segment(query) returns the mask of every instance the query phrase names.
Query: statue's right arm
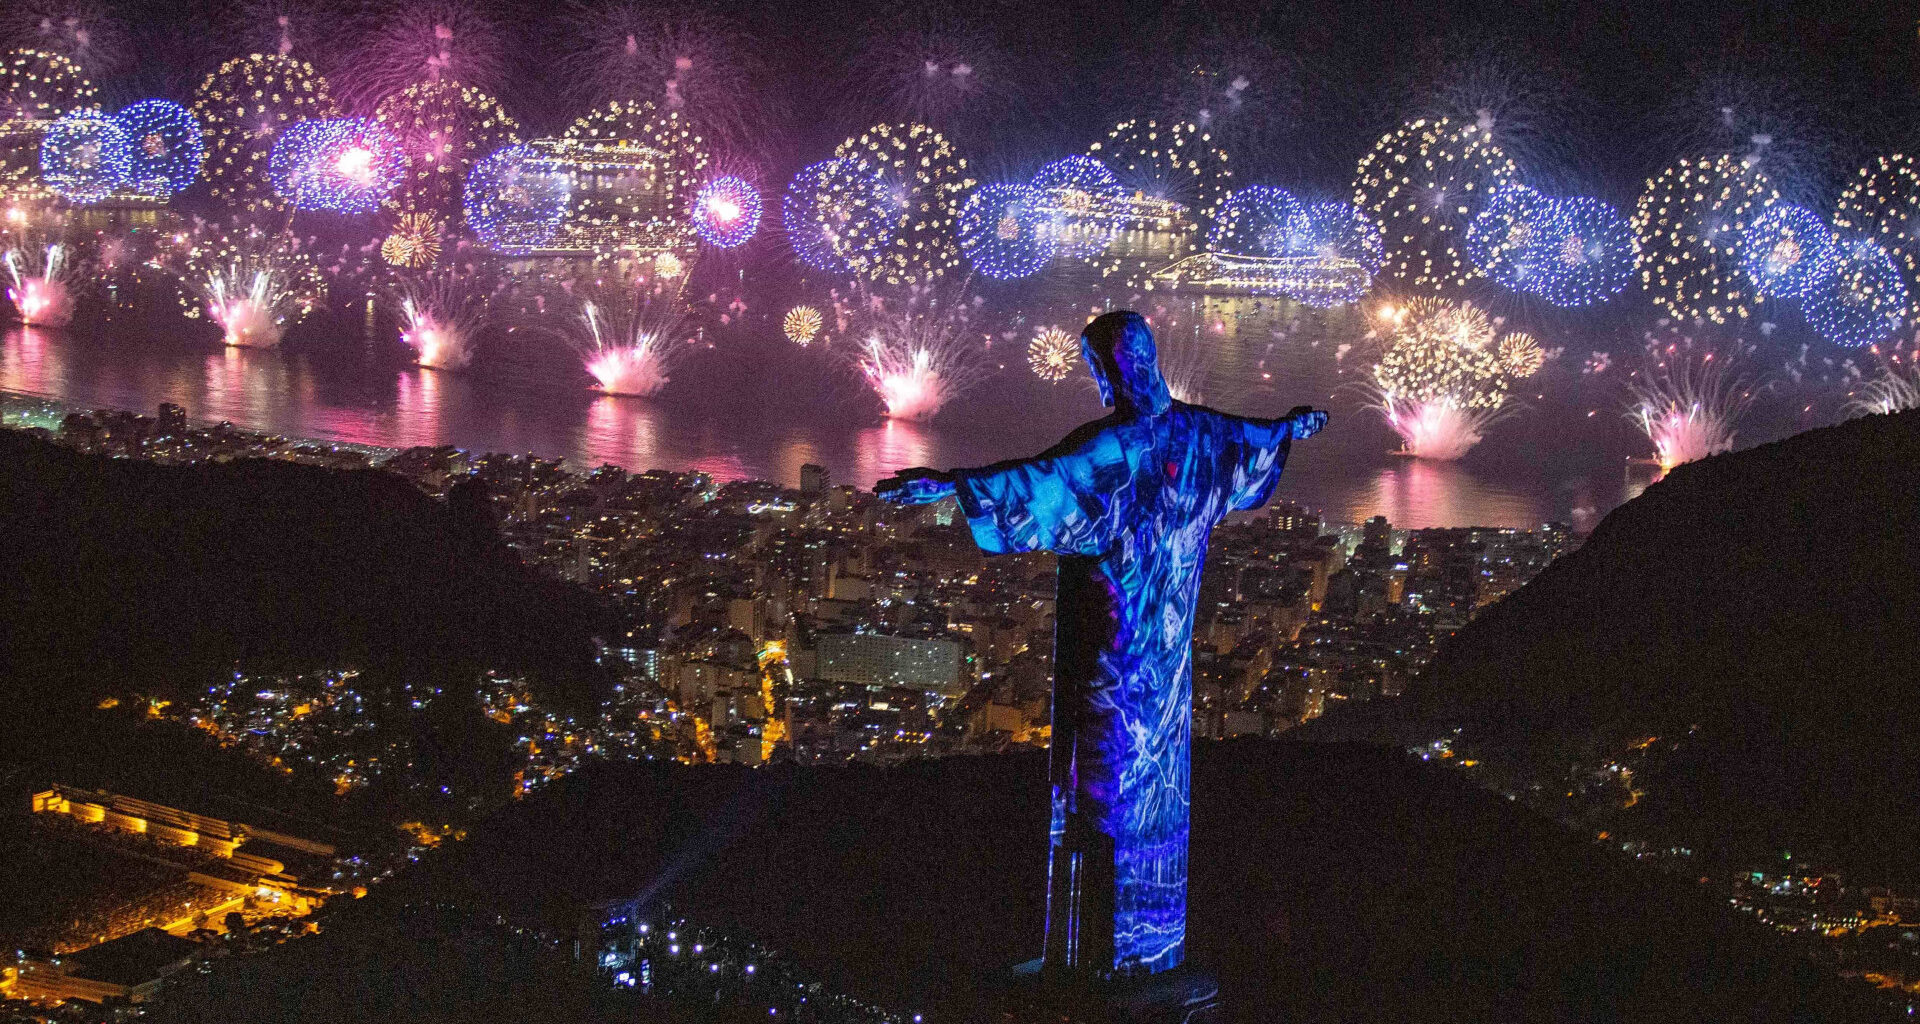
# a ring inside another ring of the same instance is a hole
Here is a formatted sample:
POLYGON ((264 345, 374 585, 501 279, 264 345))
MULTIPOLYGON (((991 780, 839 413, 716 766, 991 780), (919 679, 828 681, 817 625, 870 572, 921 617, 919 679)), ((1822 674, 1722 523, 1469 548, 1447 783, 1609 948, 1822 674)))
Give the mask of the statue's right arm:
POLYGON ((981 548, 990 553, 1043 550, 1066 554, 1098 554, 1106 548, 1114 520, 1114 505, 1126 496, 1133 471, 1120 433, 1098 422, 1081 428, 1047 451, 1035 457, 953 472, 956 495, 981 548))

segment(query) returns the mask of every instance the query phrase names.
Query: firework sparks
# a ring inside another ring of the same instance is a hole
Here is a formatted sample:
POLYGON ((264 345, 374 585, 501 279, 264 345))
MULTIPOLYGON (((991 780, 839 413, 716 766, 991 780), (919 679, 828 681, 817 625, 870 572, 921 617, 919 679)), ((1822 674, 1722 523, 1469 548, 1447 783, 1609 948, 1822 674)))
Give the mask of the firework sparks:
POLYGON ((611 395, 646 397, 657 394, 668 382, 675 366, 690 347, 686 344, 690 315, 682 299, 683 282, 657 275, 652 280, 640 279, 629 282, 611 282, 586 289, 589 294, 571 328, 584 365, 599 390, 611 395))
POLYGON ((487 315, 485 292, 471 273, 450 270, 407 279, 396 292, 402 342, 415 351, 415 361, 422 367, 441 369, 460 369, 469 364, 474 354, 474 344, 487 315))
POLYGON ((1402 439, 1405 455, 1445 461, 1460 458, 1482 439, 1487 428, 1508 412, 1508 390, 1513 376, 1497 345, 1492 345, 1493 329, 1485 314, 1470 306, 1426 298, 1404 307, 1388 307, 1382 316, 1394 332, 1392 342, 1372 372, 1374 403, 1402 439))
POLYGON ((963 286, 957 289, 939 290, 925 287, 911 290, 902 302, 884 303, 869 295, 862 305, 867 337, 853 356, 856 367, 881 400, 890 418, 913 421, 931 420, 951 400, 985 379, 990 368, 970 329, 973 307, 963 286))
POLYGON ((441 251, 442 226, 432 215, 423 213, 402 214, 396 221, 393 229, 381 243, 380 254, 385 261, 394 266, 417 269, 427 267, 437 260, 441 251))
POLYGON ((1046 327, 1035 334, 1028 347, 1028 364, 1035 376, 1050 383, 1056 383, 1071 375, 1081 357, 1079 337, 1057 327, 1046 327))
POLYGON ((21 323, 31 326, 63 327, 71 321, 74 306, 70 286, 77 275, 77 269, 70 263, 66 246, 60 242, 47 245, 17 246, 0 255, 10 282, 7 294, 21 323))
POLYGON ((1382 138, 1357 166, 1353 185, 1354 203, 1378 224, 1387 243, 1384 274, 1416 289, 1432 292, 1467 283, 1480 272, 1461 250, 1465 233, 1486 202, 1516 174, 1513 163, 1491 139, 1491 124, 1443 118, 1414 120, 1382 138))
POLYGON ((1681 464, 1733 450, 1737 423, 1752 401, 1752 391, 1746 381, 1734 377, 1729 369, 1730 358, 1708 350, 1696 351, 1689 337, 1662 346, 1650 341, 1649 364, 1628 383, 1630 410, 1627 417, 1653 442, 1656 462, 1664 473, 1681 464))
POLYGON ((325 281, 312 259, 298 249, 291 237, 267 234, 256 228, 244 227, 228 232, 209 230, 187 255, 187 284, 200 303, 187 309, 190 316, 205 316, 221 327, 226 345, 243 347, 271 347, 279 343, 286 321, 308 313, 325 295, 325 281))
POLYGON ((819 310, 811 306, 801 304, 788 311, 783 320, 783 331, 787 338, 795 344, 804 347, 810 344, 819 334, 823 326, 823 318, 819 310))
POLYGON ((291 123, 334 116, 335 108, 327 83, 309 63, 281 54, 254 55, 229 61, 207 77, 196 91, 191 111, 200 123, 208 156, 205 167, 214 199, 226 202, 273 202, 271 183, 265 171, 277 134, 291 123))
POLYGON ((1743 240, 1748 226, 1778 199, 1768 177, 1754 163, 1729 155, 1710 160, 1682 159, 1648 182, 1637 203, 1631 226, 1640 240, 1642 281, 1655 303, 1679 319, 1708 319, 1717 324, 1748 317, 1755 297, 1741 264, 1743 240))

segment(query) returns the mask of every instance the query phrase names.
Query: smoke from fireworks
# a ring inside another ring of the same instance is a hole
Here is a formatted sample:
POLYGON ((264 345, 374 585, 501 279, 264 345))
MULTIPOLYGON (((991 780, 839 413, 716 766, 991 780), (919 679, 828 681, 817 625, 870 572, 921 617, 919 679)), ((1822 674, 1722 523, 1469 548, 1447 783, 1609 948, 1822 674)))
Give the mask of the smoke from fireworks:
POLYGON ((70 261, 66 246, 62 243, 43 244, 20 244, 5 251, 0 257, 8 276, 7 298, 13 305, 19 322, 31 326, 63 327, 70 322, 74 310, 70 285, 78 276, 78 270, 70 261))

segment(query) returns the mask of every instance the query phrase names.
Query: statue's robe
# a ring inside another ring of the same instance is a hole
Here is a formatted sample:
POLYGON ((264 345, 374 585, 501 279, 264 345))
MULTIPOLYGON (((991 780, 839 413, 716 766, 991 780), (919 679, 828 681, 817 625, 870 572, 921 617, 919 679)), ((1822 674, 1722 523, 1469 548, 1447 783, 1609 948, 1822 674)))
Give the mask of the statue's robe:
POLYGON ((1210 531, 1229 512, 1264 505, 1281 474, 1291 439, 1290 421, 1242 418, 1149 395, 1149 401, 1121 403, 1114 414, 1079 428, 1054 448, 1034 458, 953 473, 957 497, 980 548, 988 554, 1044 550, 1059 554, 1051 767, 1053 809, 1045 961, 1048 967, 1096 972, 1155 972, 1178 966, 1184 958, 1190 772, 1192 637, 1198 592, 1210 531))

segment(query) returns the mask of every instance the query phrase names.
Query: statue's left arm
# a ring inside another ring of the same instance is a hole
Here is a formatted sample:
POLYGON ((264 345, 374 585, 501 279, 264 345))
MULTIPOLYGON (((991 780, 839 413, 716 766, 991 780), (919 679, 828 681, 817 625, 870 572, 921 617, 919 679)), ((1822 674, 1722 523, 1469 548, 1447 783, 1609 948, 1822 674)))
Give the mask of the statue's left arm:
POLYGON ((1234 510, 1251 510, 1266 504, 1281 475, 1293 440, 1311 437, 1329 421, 1327 412, 1300 405, 1279 419, 1229 417, 1228 443, 1223 454, 1232 479, 1228 505, 1234 510))

